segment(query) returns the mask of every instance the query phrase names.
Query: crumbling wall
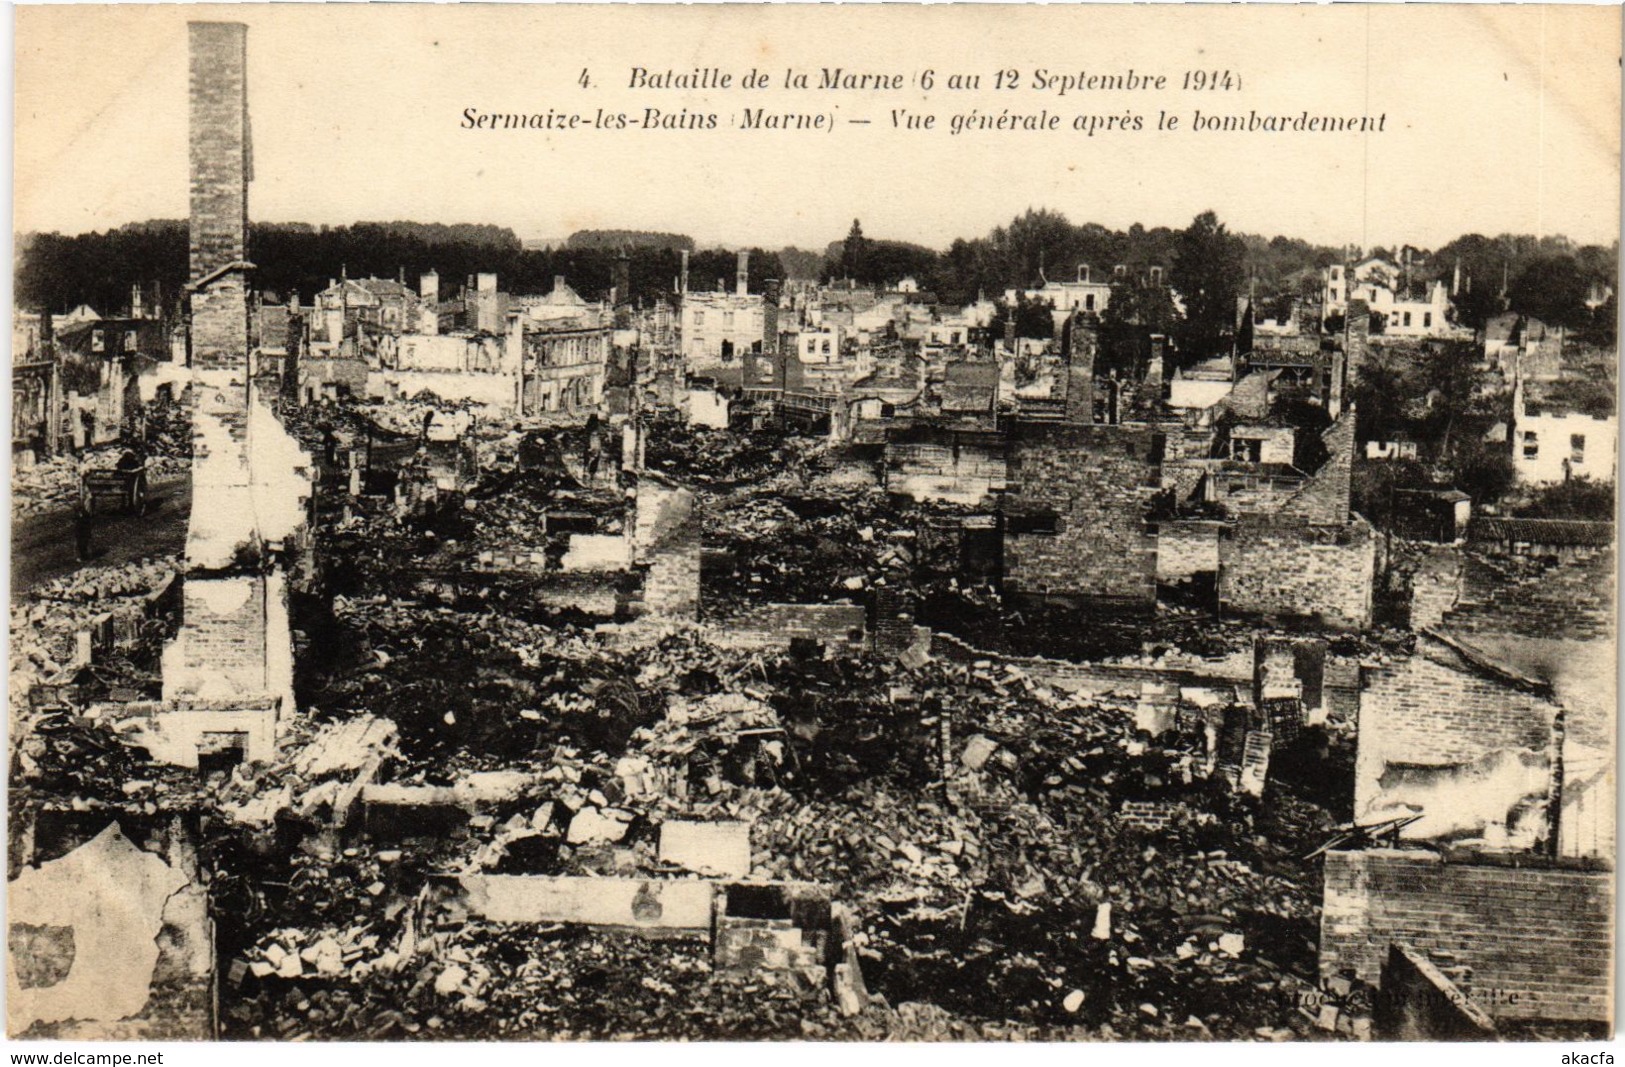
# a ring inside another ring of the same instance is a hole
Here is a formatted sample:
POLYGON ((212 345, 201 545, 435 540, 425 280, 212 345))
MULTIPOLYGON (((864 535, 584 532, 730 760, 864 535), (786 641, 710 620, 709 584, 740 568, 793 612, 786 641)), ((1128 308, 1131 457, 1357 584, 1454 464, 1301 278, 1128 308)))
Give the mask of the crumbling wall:
POLYGON ((38 812, 32 836, 35 852, 8 887, 7 1017, 9 1035, 62 1040, 208 1039, 215 1036, 211 990, 214 961, 213 930, 191 830, 174 816, 130 820, 129 837, 119 822, 106 822, 106 814, 66 811, 38 812))
POLYGON ((1300 475, 1246 466, 1240 467, 1232 466, 1214 466, 1209 476, 1207 499, 1222 506, 1228 515, 1277 515, 1293 501, 1306 483, 1300 475))
POLYGON ((1412 577, 1412 593, 1410 611, 1410 628, 1417 631, 1438 626, 1460 599, 1462 584, 1462 553, 1453 546, 1426 546, 1412 577))
POLYGON ((1495 1035, 1494 1021, 1436 966, 1410 945, 1397 941, 1391 945, 1381 978, 1381 994, 1377 1006, 1377 1023, 1383 1039, 1404 1041, 1473 1040, 1492 1040, 1495 1035))
POLYGON ((620 587, 619 575, 614 572, 593 572, 574 574, 550 572, 545 582, 538 583, 532 590, 532 598, 540 606, 556 610, 575 610, 592 615, 614 617, 627 605, 627 599, 620 587))
POLYGON ((1363 823, 1420 811, 1425 817, 1401 831, 1405 837, 1420 840, 1488 833, 1496 843, 1531 844, 1544 835, 1544 802, 1549 790, 1555 707, 1537 693, 1485 675, 1436 642, 1424 640, 1416 654, 1399 663, 1371 670, 1361 701, 1354 789, 1355 820, 1363 823))
POLYGON ((1310 524, 1340 526, 1349 522, 1352 469, 1355 446, 1355 412, 1351 410, 1321 433, 1328 457, 1280 512, 1281 519, 1296 519, 1310 524))
POLYGON ((842 649, 853 651, 862 650, 866 644, 867 609, 861 605, 839 604, 767 604, 729 620, 720 628, 715 637, 716 643, 736 649, 759 648, 784 648, 799 639, 823 646, 826 651, 842 649))
POLYGON ((664 485, 646 478, 638 487, 633 538, 636 562, 647 564, 639 611, 666 619, 697 620, 699 613, 701 578, 701 529, 700 514, 694 494, 688 489, 664 485))
POLYGON ((985 433, 969 434, 923 427, 888 432, 885 448, 886 487, 891 492, 904 495, 916 501, 942 501, 975 507, 987 504, 993 493, 1004 490, 1009 473, 1003 438, 985 433))
POLYGON ((1392 942, 1405 940, 1423 952, 1448 952, 1472 971, 1473 998, 1494 1018, 1607 1022, 1612 1014, 1613 875, 1605 871, 1455 862, 1429 851, 1369 850, 1326 854, 1319 971, 1328 978, 1349 967, 1364 981, 1378 982, 1392 942))
POLYGON ((395 370, 382 370, 369 373, 367 381, 367 395, 376 398, 410 398, 425 390, 446 401, 464 401, 505 412, 517 411, 519 403, 520 376, 515 373, 442 372, 395 370))
POLYGON ((211 699, 226 699, 240 695, 266 693, 268 686, 266 654, 267 630, 267 579, 248 575, 217 578, 188 578, 183 582, 183 628, 165 658, 164 684, 166 700, 188 695, 211 699))
POLYGON ((645 879, 573 876, 501 875, 467 875, 459 880, 468 912, 495 923, 550 923, 563 922, 641 930, 710 934, 715 883, 697 879, 645 879))
POLYGON ((1455 633, 1508 633, 1566 638, 1579 641, 1612 639, 1613 628, 1615 553, 1607 549, 1589 557, 1542 568, 1514 577, 1482 565, 1468 566, 1463 579, 1465 585, 1458 604, 1444 616, 1445 624, 1455 633))
POLYGON ((1360 630, 1370 626, 1378 541, 1370 525, 1357 516, 1344 526, 1316 526, 1252 516, 1238 521, 1220 544, 1219 595, 1221 611, 1238 615, 1311 620, 1330 628, 1360 630))
POLYGON ((1005 587, 1012 593, 1087 598, 1149 608, 1155 602, 1157 538, 1145 519, 1149 498, 1157 492, 1160 475, 1153 455, 1152 428, 1142 425, 1082 425, 1027 423, 1012 434, 1008 507, 1012 513, 1054 512, 1054 532, 1007 532, 1005 544, 1005 587))

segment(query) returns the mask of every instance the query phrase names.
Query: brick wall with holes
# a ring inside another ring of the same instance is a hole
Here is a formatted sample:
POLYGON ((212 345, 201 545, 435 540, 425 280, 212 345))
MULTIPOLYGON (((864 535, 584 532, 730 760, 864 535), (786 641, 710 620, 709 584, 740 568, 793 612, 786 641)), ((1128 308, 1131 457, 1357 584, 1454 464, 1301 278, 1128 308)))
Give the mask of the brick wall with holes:
POLYGON ((1446 952, 1471 971, 1471 998, 1494 1018, 1605 1022, 1611 1015, 1613 876, 1608 871, 1450 862, 1430 851, 1366 850, 1326 854, 1320 952, 1320 974, 1330 978, 1347 966, 1368 982, 1377 983, 1391 943, 1404 940, 1422 952, 1446 952))
POLYGON ((1143 425, 1093 425, 1029 423, 1011 436, 1009 501, 1014 512, 1052 510, 1057 518, 1054 533, 1007 533, 1005 543, 1005 586, 1008 591, 1024 594, 1078 597, 1146 607, 1155 604, 1157 536, 1144 517, 1151 498, 1158 490, 1160 477, 1151 428, 1143 425))

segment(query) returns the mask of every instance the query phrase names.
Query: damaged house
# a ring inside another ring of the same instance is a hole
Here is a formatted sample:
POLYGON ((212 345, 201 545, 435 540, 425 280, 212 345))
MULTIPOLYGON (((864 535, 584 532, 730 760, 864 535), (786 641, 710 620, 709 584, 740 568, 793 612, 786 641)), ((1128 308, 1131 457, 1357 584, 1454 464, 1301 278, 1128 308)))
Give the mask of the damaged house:
POLYGON ((1611 932, 1616 790, 1612 535, 1576 538, 1570 523, 1479 519, 1490 526, 1461 549, 1437 548, 1423 569, 1411 615, 1419 636, 1412 656, 1368 670, 1360 702, 1354 805, 1356 825, 1393 827, 1391 846, 1327 852, 1320 966, 1324 977, 1350 973, 1397 993, 1416 953, 1450 961, 1446 985, 1462 1012, 1480 1012, 1499 1029, 1533 1023, 1606 1024, 1611 1017, 1611 932), (1560 542, 1551 552, 1540 552, 1541 542, 1560 542))

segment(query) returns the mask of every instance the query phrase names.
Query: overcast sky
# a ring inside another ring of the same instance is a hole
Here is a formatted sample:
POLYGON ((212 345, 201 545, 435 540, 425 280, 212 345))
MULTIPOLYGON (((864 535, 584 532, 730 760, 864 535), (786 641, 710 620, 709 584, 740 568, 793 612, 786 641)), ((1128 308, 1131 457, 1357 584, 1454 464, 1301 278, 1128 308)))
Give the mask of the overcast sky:
POLYGON ((1565 233, 1582 242, 1608 242, 1619 234, 1619 8, 1470 6, 930 8, 817 6, 642 8, 328 6, 140 7, 72 5, 16 9, 16 229, 77 232, 186 213, 186 20, 215 17, 247 22, 256 180, 249 196, 253 219, 334 224, 387 219, 504 224, 524 238, 559 238, 586 227, 672 230, 709 242, 822 247, 861 217, 867 234, 943 247, 956 236, 978 236, 1030 206, 1058 209, 1076 222, 1181 226, 1208 207, 1236 230, 1340 244, 1436 246, 1464 232, 1565 233), (890 129, 891 107, 948 116, 972 110, 1145 116, 1142 133, 907 133, 890 129), (712 131, 485 131, 459 128, 465 107, 484 112, 641 112, 717 111, 724 128, 712 131), (1195 109, 1221 114, 1387 114, 1386 131, 1371 135, 1155 132, 1158 110, 1188 116, 1195 109), (780 90, 785 68, 824 68, 937 75, 933 92, 839 94, 780 90), (770 72, 775 87, 757 92, 629 91, 629 70, 714 66, 739 76, 754 66, 770 72), (1160 72, 1174 85, 1163 93, 1044 93, 1027 88, 1033 72, 1160 72), (751 132, 727 126, 744 105, 836 115, 831 133, 751 132), (1177 91, 1185 69, 1229 70, 1241 76, 1240 91, 1195 94, 1177 91), (1014 93, 990 88, 996 69, 1021 70, 1025 85, 1014 93), (953 72, 982 74, 981 90, 948 91, 944 83, 953 72))

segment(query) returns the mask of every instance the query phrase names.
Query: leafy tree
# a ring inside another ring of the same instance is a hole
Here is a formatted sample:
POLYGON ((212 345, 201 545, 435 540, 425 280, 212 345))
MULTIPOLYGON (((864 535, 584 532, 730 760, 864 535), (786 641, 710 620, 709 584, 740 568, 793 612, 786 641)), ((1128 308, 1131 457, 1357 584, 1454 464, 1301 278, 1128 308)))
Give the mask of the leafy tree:
POLYGON ((670 248, 693 251, 696 247, 693 238, 682 234, 646 231, 604 229, 600 230, 581 230, 571 234, 566 240, 565 247, 571 249, 605 249, 618 252, 622 248, 670 248))
POLYGON ((1580 335, 1580 339, 1588 343, 1604 347, 1613 347, 1617 344, 1618 328, 1618 319, 1617 294, 1610 294, 1607 300, 1591 311, 1589 321, 1580 335))
POLYGON ((1049 339, 1054 336, 1054 303, 1044 300, 1028 300, 1024 294, 1018 294, 1014 308, 1001 301, 996 307, 989 326, 990 334, 997 339, 1003 337, 1006 326, 1012 319, 1012 311, 1018 338, 1049 339))
POLYGON ((1169 279, 1184 301, 1184 319, 1178 336, 1182 362, 1189 363, 1213 356, 1224 348, 1233 329, 1237 293, 1243 267, 1243 243, 1229 232, 1211 210, 1197 216, 1180 236, 1169 279))
POLYGON ((778 255, 788 278, 809 279, 818 279, 821 275, 824 265, 824 257, 817 252, 805 250, 791 246, 779 250, 778 255))
POLYGON ((852 226, 843 243, 840 264, 841 276, 861 281, 867 279, 868 254, 868 242, 863 233, 859 219, 854 219, 852 226))
POLYGON ((1399 491, 1431 488, 1432 482, 1424 465, 1414 460, 1397 459, 1377 462, 1356 461, 1351 480, 1351 503, 1355 511, 1383 530, 1392 526, 1396 513, 1407 505, 1397 496, 1399 491))
POLYGON ((1572 255, 1541 257, 1531 262, 1518 274, 1510 293, 1512 310, 1550 324, 1568 327, 1581 327, 1589 322, 1590 312, 1585 303, 1589 282, 1572 255))
POLYGON ((1449 461, 1455 487, 1472 497, 1475 506, 1498 502, 1513 486, 1515 474, 1509 449, 1503 444, 1492 445, 1483 441, 1480 434, 1462 434, 1458 438, 1449 461))
POLYGON ((1356 436, 1361 441, 1390 441, 1402 425, 1407 386, 1403 374, 1398 366, 1374 355, 1359 368, 1350 388, 1350 400, 1356 405, 1356 436))
POLYGON ((1519 517, 1554 519, 1575 519, 1599 521, 1613 521, 1615 514, 1614 489, 1610 483, 1583 478, 1573 478, 1536 490, 1528 503, 1516 509, 1514 514, 1519 517))

